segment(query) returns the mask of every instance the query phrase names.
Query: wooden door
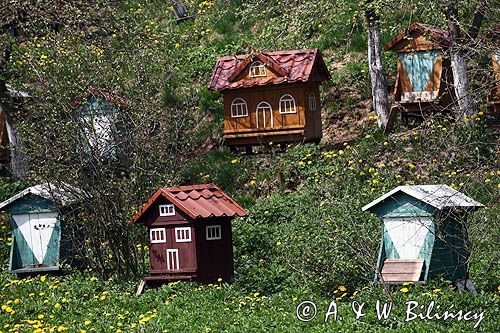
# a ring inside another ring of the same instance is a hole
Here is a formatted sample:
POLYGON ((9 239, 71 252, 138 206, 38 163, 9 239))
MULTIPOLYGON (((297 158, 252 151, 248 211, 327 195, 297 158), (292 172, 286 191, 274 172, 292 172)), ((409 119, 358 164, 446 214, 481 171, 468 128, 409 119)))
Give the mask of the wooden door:
POLYGON ((420 218, 390 218, 384 219, 384 239, 386 259, 410 259, 427 258, 431 253, 432 247, 429 243, 433 241, 432 219, 428 218, 420 218))
POLYGON ((172 271, 178 271, 179 269, 179 250, 177 249, 168 249, 166 250, 167 262, 167 270, 172 271))
POLYGON ((46 266, 53 266, 59 258, 59 252, 60 230, 57 218, 58 212, 49 212, 47 213, 15 214, 13 217, 15 223, 13 255, 12 269, 46 266))
POLYGON ((260 129, 270 129, 274 128, 273 110, 270 104, 266 102, 261 102, 257 105, 256 110, 256 127, 260 129))
POLYGON ((194 244, 194 232, 192 226, 175 226, 167 229, 167 234, 166 263, 167 263, 166 267, 169 272, 195 272, 197 268, 196 257, 196 252, 194 244))

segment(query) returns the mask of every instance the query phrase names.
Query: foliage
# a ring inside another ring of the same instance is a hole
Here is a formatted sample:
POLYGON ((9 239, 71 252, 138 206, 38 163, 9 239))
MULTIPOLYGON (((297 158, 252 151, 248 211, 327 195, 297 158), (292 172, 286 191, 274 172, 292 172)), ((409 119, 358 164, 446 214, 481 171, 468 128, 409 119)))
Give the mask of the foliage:
POLYGON ((385 321, 376 318, 376 302, 391 302, 380 286, 361 286, 355 289, 341 285, 331 291, 330 295, 318 294, 305 287, 289 289, 280 293, 271 293, 265 289, 256 288, 251 291, 242 289, 237 285, 220 284, 204 285, 186 282, 169 284, 155 290, 148 290, 140 297, 133 296, 134 284, 120 280, 102 280, 89 273, 60 277, 42 276, 32 279, 14 280, 2 274, 0 290, 1 298, 2 331, 23 332, 89 332, 93 331, 124 332, 142 331, 147 332, 239 332, 243 331, 262 332, 288 332, 292 329, 309 332, 354 331, 393 331, 404 332, 427 331, 442 331, 455 332, 472 331, 477 320, 414 320, 406 323, 406 302, 412 300, 426 306, 433 300, 441 313, 446 309, 480 312, 484 311, 484 318, 479 325, 479 330, 494 333, 499 313, 499 292, 496 288, 482 292, 476 297, 467 294, 460 294, 450 288, 448 284, 437 281, 433 284, 397 286, 391 288, 394 307, 389 319, 385 321), (309 322, 300 322, 296 316, 296 307, 304 300, 315 301, 318 311, 317 317, 309 322), (344 319, 335 321, 331 315, 325 323, 325 315, 331 301, 336 301, 339 315, 344 319), (356 320, 351 308, 353 300, 365 304, 363 309, 367 316, 356 320))

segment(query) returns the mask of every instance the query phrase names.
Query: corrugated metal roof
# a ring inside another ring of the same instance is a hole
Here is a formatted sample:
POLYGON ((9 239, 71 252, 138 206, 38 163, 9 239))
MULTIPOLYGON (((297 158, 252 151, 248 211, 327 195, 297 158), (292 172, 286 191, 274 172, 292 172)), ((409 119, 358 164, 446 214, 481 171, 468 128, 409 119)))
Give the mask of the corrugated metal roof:
POLYGON ((406 30, 401 33, 385 46, 385 50, 390 50, 394 48, 398 43, 405 39, 412 33, 416 31, 422 34, 431 37, 432 41, 443 47, 449 47, 451 44, 451 40, 449 32, 446 30, 430 26, 426 24, 415 22, 409 26, 406 30))
POLYGON ((47 183, 33 186, 28 188, 9 198, 0 204, 0 209, 2 209, 25 196, 30 194, 38 196, 57 203, 59 204, 66 205, 77 200, 76 193, 80 191, 68 184, 64 184, 63 187, 57 187, 53 184, 47 183))
POLYGON ((386 199, 401 191, 419 200, 440 210, 452 207, 462 207, 479 208, 485 206, 462 193, 446 185, 415 185, 413 186, 400 186, 385 194, 362 208, 363 211, 368 210, 381 203, 386 199))
POLYGON ((218 60, 213 72, 209 86, 209 89, 216 90, 247 88, 257 86, 274 85, 286 83, 317 81, 323 81, 328 80, 330 76, 327 68, 318 49, 305 49, 303 50, 291 50, 267 52, 261 52, 254 56, 247 54, 248 55, 225 56, 218 60), (248 60, 257 59, 265 62, 267 66, 279 73, 287 75, 275 77, 270 77, 254 78, 246 80, 232 81, 246 66, 250 61, 248 60))
POLYGON ((239 216, 241 217, 248 216, 247 212, 232 199, 223 192, 215 184, 205 184, 203 185, 194 185, 175 187, 163 188, 159 189, 132 219, 130 223, 132 224, 138 221, 143 214, 149 209, 160 196, 164 197, 182 211, 192 218, 197 219, 213 217, 232 217, 239 216))

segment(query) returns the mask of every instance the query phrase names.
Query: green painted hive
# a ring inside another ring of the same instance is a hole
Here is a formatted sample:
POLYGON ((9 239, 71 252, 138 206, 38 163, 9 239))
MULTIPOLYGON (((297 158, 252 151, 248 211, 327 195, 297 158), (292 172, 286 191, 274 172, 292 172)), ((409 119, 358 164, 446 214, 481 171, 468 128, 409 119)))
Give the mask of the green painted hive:
POLYGON ((374 280, 386 283, 399 283, 413 281, 426 281, 432 277, 441 276, 450 281, 467 280, 469 253, 467 247, 467 237, 466 218, 468 213, 484 206, 480 203, 446 185, 419 185, 417 186, 400 186, 382 196, 361 209, 375 213, 382 221, 382 235, 374 280))
POLYGON ((68 205, 71 201, 69 194, 62 191, 49 184, 45 185, 38 185, 28 188, 8 199, 0 204, 0 209, 10 214, 12 230, 12 241, 9 265, 9 272, 19 274, 40 273, 59 270, 61 246, 61 207, 68 205))

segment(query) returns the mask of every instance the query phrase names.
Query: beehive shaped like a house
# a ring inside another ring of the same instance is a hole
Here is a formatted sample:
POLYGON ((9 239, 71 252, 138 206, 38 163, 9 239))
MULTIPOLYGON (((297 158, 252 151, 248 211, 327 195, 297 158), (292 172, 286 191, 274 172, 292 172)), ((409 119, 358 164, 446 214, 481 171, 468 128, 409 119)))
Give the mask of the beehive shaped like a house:
POLYGON ((389 192, 362 208, 376 214, 383 221, 382 230, 382 237, 376 269, 375 280, 391 283, 397 283, 411 281, 423 281, 441 274, 447 279, 453 281, 467 279, 468 261, 466 219, 468 212, 485 206, 446 185, 419 185, 417 186, 400 186, 389 192))
POLYGON ((209 86, 211 90, 221 91, 224 101, 224 141, 227 146, 249 146, 272 142, 286 142, 295 141, 318 142, 322 136, 321 107, 319 86, 321 82, 329 79, 330 75, 320 53, 317 49, 308 49, 304 50, 291 50, 222 57, 217 61, 209 86))
POLYGON ((220 278, 224 281, 233 281, 233 254, 231 220, 237 216, 247 216, 247 212, 216 186, 212 184, 160 188, 133 218, 130 223, 142 223, 146 225, 149 231, 150 251, 150 276, 144 279, 148 281, 194 280, 207 283, 214 283, 220 278))
POLYGON ((398 53, 397 66, 397 75, 394 92, 394 98, 397 103, 397 110, 403 113, 420 114, 424 112, 431 112, 444 111, 452 100, 453 92, 451 88, 453 79, 451 69, 450 60, 444 55, 444 51, 452 44, 447 31, 431 27, 421 23, 414 23, 385 46, 385 50, 390 50, 398 53))

